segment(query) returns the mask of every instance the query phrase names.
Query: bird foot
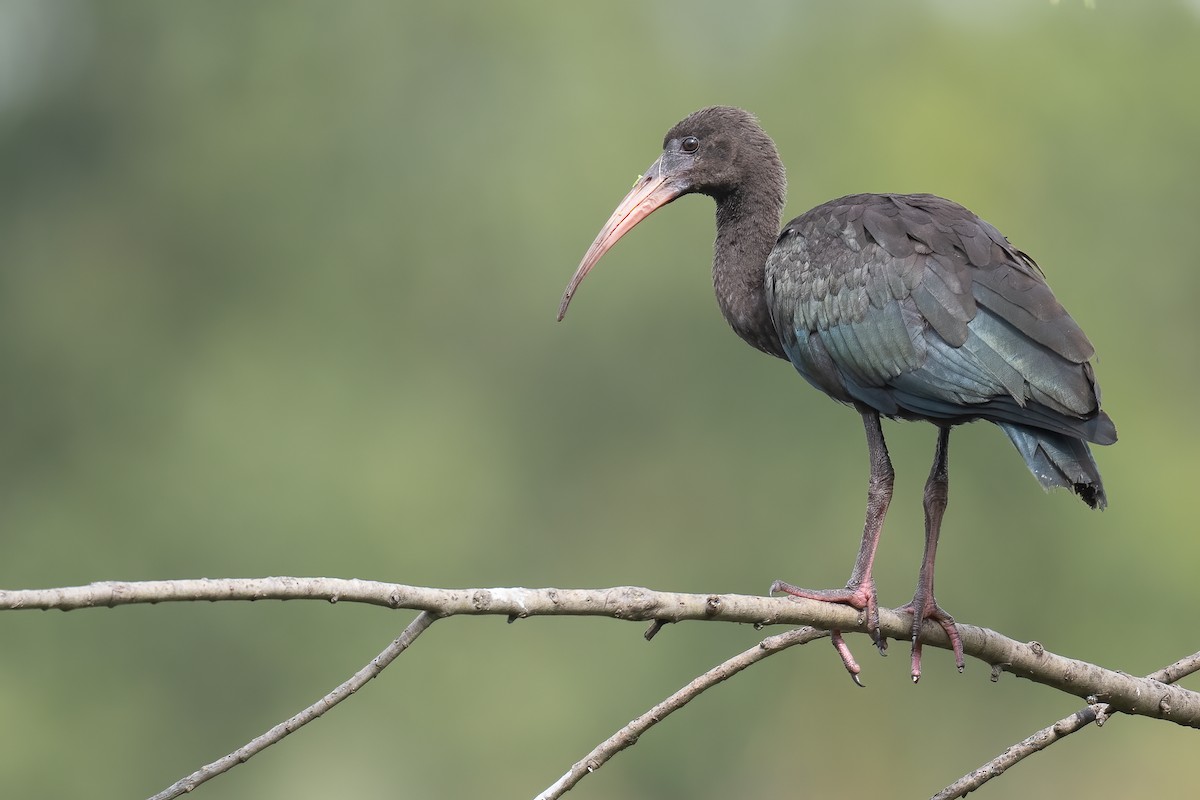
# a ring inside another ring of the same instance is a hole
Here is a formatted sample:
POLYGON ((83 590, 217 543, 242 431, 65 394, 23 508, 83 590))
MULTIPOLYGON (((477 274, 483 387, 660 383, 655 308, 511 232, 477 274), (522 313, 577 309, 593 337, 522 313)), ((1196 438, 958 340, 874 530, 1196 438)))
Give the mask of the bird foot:
POLYGON ((963 672, 965 664, 962 640, 953 618, 937 604, 931 592, 927 597, 922 597, 922 593, 918 592, 911 602, 897 609, 897 613, 908 613, 913 616, 912 635, 911 675, 914 683, 919 681, 921 674, 922 643, 919 637, 924 620, 934 620, 942 627, 950 641, 958 671, 963 672))
MULTIPOLYGON (((882 656, 886 654, 887 644, 879 629, 879 614, 876 590, 872 580, 868 579, 857 583, 850 583, 843 589, 814 590, 801 588, 782 581, 775 581, 769 590, 771 594, 782 592, 795 597, 833 603, 844 604, 865 612, 868 632, 882 656)), ((857 685, 864 686, 859 677, 861 668, 853 657, 849 648, 844 639, 840 630, 831 630, 831 641, 848 673, 857 685)))

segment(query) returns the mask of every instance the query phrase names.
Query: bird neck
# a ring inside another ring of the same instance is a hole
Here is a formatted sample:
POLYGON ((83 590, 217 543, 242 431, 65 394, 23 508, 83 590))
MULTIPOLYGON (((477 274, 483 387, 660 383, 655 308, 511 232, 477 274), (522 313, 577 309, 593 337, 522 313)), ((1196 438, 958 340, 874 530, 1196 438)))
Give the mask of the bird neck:
POLYGON ((778 180, 759 181, 716 198, 717 205, 716 216, 717 232, 714 248, 713 283, 719 306, 727 322, 743 341, 764 352, 786 359, 769 311, 764 288, 766 262, 776 243, 785 199, 785 185, 781 170, 778 180))

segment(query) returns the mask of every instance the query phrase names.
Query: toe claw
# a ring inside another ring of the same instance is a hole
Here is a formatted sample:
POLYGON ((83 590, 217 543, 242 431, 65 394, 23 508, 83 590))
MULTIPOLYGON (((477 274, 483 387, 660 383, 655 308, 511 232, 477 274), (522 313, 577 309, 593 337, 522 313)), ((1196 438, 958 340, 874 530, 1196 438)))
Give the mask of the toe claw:
POLYGON ((863 687, 864 685, 859 676, 861 669, 853 657, 840 631, 831 631, 831 642, 838 653, 847 671, 858 686, 863 687))

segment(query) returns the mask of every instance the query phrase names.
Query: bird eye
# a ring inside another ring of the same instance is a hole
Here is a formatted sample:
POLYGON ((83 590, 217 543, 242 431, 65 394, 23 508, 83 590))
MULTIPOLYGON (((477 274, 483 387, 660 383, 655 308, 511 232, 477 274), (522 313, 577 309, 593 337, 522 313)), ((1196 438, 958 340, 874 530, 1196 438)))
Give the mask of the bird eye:
POLYGON ((698 150, 699 144, 698 138, 694 136, 687 136, 681 141, 680 146, 681 150, 686 153, 694 153, 698 150))

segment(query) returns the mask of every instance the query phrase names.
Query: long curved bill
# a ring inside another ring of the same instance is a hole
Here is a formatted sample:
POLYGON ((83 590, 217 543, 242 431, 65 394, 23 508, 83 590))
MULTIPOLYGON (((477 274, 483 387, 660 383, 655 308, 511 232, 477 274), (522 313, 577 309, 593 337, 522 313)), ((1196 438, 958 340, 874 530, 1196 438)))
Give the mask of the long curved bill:
POLYGON ((661 157, 653 163, 619 204, 586 253, 565 290, 557 315, 558 322, 563 320, 569 304, 582 280, 607 251, 623 236, 654 211, 685 193, 686 188, 673 178, 669 169, 665 169, 661 157))

